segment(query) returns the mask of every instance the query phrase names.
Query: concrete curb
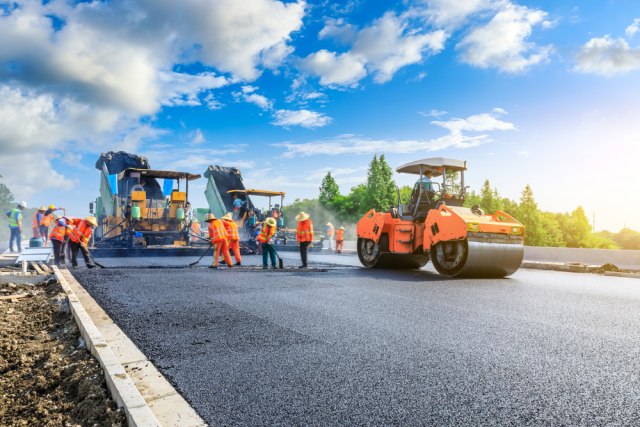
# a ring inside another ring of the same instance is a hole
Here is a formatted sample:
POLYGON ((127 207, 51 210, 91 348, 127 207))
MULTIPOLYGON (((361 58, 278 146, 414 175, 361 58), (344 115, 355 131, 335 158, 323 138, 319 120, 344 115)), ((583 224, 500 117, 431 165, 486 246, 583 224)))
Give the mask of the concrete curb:
POLYGON ((108 387, 118 406, 124 408, 127 420, 129 426, 143 427, 160 426, 158 421, 134 384, 91 319, 78 299, 70 285, 57 266, 53 266, 54 274, 66 293, 71 311, 88 348, 94 357, 98 360, 104 371, 108 387))
POLYGON ((193 409, 157 369, 75 279, 68 270, 60 270, 54 266, 54 272, 68 295, 72 311, 88 346, 104 368, 110 390, 119 406, 124 406, 130 426, 180 426, 195 427, 206 426, 206 424, 193 409), (101 356, 102 351, 107 353, 107 363, 103 363, 101 356), (85 329, 93 331, 95 338, 85 335, 85 329), (126 378, 126 386, 120 389, 116 387, 126 378), (136 418, 131 421, 129 411, 136 418), (117 369, 108 371, 113 365, 117 369), (81 315, 76 315, 76 309, 81 315), (143 410, 146 417, 142 417, 143 410))

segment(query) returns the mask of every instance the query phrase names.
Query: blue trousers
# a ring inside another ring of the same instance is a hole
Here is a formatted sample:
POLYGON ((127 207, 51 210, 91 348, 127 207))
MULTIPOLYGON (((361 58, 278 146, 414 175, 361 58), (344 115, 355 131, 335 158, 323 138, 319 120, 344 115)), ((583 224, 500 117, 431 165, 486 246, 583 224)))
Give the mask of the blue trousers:
POLYGON ((13 251, 13 244, 14 240, 16 241, 17 245, 17 251, 20 252, 21 248, 21 236, 20 229, 16 227, 9 227, 10 229, 10 235, 9 248, 12 253, 13 251))
POLYGON ((276 254, 275 250, 271 244, 266 243, 262 243, 262 256, 263 266, 267 267, 268 255, 270 258, 272 267, 276 268, 276 254))

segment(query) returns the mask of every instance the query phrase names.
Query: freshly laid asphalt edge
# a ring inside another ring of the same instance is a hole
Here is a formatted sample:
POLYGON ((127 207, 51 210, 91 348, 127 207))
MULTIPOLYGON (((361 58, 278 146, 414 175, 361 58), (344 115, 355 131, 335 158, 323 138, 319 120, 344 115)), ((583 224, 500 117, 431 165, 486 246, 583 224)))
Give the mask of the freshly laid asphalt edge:
POLYGON ((205 426, 204 422, 158 371, 82 287, 68 271, 53 267, 56 277, 67 294, 71 310, 81 332, 82 336, 91 352, 99 361, 105 372, 108 386, 114 399, 120 407, 124 407, 129 426, 205 426))

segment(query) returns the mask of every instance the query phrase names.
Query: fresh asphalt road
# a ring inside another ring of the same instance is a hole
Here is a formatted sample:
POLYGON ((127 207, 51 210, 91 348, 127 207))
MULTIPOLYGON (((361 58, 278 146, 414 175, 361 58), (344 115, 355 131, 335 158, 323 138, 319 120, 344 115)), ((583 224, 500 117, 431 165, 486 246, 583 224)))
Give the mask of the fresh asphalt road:
MULTIPOLYGON (((447 280, 428 269, 416 271, 380 271, 346 267, 333 267, 309 272, 250 269, 240 270, 111 268, 103 270, 78 270, 74 274, 111 316, 179 390, 205 420, 213 425, 640 425, 640 281, 634 279, 522 269, 508 279, 447 280)), ((111 265, 142 261, 103 259, 111 265)), ((335 261, 337 257, 315 256, 314 261, 335 261)), ((353 257, 341 257, 342 262, 355 264, 353 257)), ((257 257, 246 257, 249 264, 258 263, 257 257)))

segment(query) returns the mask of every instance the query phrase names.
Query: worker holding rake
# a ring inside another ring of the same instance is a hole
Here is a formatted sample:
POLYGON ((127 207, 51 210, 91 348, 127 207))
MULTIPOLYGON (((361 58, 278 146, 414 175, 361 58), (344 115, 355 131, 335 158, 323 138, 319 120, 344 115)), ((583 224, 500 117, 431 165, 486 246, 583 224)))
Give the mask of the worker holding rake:
POLYGON ((222 253, 226 264, 230 267, 232 267, 232 261, 229 252, 227 239, 229 238, 221 219, 217 219, 212 213, 209 213, 205 221, 205 222, 209 223, 208 230, 212 246, 216 246, 213 252, 213 262, 210 268, 217 269, 218 267, 220 254, 222 253))

